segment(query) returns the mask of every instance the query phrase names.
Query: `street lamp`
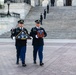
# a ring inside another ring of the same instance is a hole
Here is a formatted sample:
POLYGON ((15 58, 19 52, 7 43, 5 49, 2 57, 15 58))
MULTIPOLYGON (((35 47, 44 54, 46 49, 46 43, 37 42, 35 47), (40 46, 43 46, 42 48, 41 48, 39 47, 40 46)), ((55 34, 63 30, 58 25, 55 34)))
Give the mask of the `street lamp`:
POLYGON ((11 16, 10 12, 9 11, 10 1, 7 1, 8 9, 7 16, 11 16))

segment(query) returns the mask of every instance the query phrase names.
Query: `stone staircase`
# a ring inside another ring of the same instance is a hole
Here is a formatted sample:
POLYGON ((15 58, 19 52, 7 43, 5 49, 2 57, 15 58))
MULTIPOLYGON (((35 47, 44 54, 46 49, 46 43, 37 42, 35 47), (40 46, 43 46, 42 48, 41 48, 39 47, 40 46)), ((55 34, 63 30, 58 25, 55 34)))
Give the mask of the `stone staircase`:
MULTIPOLYGON (((76 7, 50 7, 50 12, 51 13, 47 14, 47 17, 44 21, 43 19, 43 23, 42 27, 45 28, 46 31, 48 35, 46 38, 51 39, 76 39, 76 7)), ((28 14, 25 19, 25 26, 28 30, 30 33, 31 28, 35 26, 34 20, 35 21, 37 19, 39 19, 40 15, 41 12, 42 14, 45 8, 43 7, 38 6, 40 7, 31 8, 30 12, 28 14)), ((9 33, 8 31, 8 33, 7 36, 9 33)))
MULTIPOLYGON (((44 20, 43 19, 43 23, 42 27, 45 28, 46 31, 48 35, 46 38, 53 39, 76 39, 76 7, 50 7, 50 12, 51 13, 47 14, 47 18, 44 20)), ((42 7, 35 7, 37 8, 32 8, 30 12, 27 16, 25 20, 25 26, 29 31, 32 27, 36 26, 35 25, 34 21, 37 19, 39 19, 40 12, 41 13, 43 13, 44 8, 42 7)))
MULTIPOLYGON (((19 13, 20 14, 20 18, 12 17, 12 15, 11 13, 11 17, 6 17, 8 16, 4 17, 0 17, 0 37, 2 38, 5 37, 3 38, 8 37, 6 38, 10 37, 10 32, 8 32, 12 29, 10 28, 15 28, 17 24, 17 22, 21 17, 21 19, 25 19, 25 17, 28 13, 31 8, 31 6, 25 3, 11 3, 10 6, 10 13, 14 12, 15 13, 19 13)), ((7 13, 7 8, 8 10, 7 4, 5 4, 5 8, 0 10, 0 13, 7 13)))

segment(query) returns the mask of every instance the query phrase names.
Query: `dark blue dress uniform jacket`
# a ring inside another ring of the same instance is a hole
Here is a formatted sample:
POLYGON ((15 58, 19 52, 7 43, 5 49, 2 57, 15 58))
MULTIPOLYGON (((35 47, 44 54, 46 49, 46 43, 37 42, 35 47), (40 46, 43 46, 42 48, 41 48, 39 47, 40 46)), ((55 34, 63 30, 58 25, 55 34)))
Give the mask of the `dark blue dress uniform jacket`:
MULTIPOLYGON (((27 40, 16 39, 15 46, 26 46, 27 40)), ((15 28, 13 31, 13 34, 12 35, 16 37, 22 30, 18 27, 19 28, 15 28)), ((23 32, 24 30, 28 35, 28 33, 27 29, 23 28, 23 32)))
POLYGON ((43 38, 36 38, 37 32, 39 30, 43 30, 44 32, 44 37, 48 36, 47 35, 47 34, 44 29, 45 28, 40 27, 40 29, 38 29, 35 27, 31 29, 30 36, 34 37, 33 38, 32 45, 35 46, 40 46, 44 45, 44 41, 43 38))

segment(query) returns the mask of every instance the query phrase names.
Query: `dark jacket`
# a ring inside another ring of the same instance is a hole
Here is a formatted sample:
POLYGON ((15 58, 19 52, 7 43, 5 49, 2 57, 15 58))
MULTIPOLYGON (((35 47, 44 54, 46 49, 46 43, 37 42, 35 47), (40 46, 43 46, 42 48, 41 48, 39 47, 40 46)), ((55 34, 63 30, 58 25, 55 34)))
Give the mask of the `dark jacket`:
POLYGON ((52 2, 54 5, 55 0, 51 0, 51 4, 52 2))
POLYGON ((47 10, 49 10, 49 5, 47 5, 47 10))
POLYGON ((43 19, 43 15, 41 13, 40 17, 40 21, 44 20, 43 19))
MULTIPOLYGON (((25 39, 26 40, 18 39, 15 38, 16 42, 15 40, 15 46, 26 46, 27 40, 25 39)), ((21 30, 18 26, 18 28, 13 29, 13 34, 12 32, 11 37, 12 35, 16 37, 21 31, 25 31, 27 33, 28 35, 28 33, 27 29, 23 28, 23 30, 21 30)))
POLYGON ((30 36, 34 37, 33 38, 32 43, 32 45, 36 46, 40 46, 44 45, 44 41, 43 38, 36 38, 37 32, 37 31, 42 30, 43 30, 44 34, 44 38, 45 36, 46 38, 47 34, 44 29, 45 28, 40 27, 40 29, 38 29, 35 27, 31 29, 30 36))

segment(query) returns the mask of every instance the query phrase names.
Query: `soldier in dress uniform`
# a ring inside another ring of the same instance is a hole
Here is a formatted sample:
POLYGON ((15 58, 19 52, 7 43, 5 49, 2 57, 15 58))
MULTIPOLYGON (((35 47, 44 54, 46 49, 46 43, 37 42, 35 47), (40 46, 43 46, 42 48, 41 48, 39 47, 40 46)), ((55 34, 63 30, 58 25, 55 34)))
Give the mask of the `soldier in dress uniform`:
POLYGON ((23 68, 24 67, 26 66, 25 61, 26 47, 27 41, 26 37, 27 39, 27 36, 24 36, 27 34, 28 36, 28 32, 26 28, 24 28, 24 20, 19 20, 18 23, 18 27, 12 30, 14 32, 10 35, 13 36, 15 36, 15 44, 17 52, 17 59, 16 64, 19 64, 19 58, 21 58, 23 68))
POLYGON ((44 19, 46 19, 46 9, 44 9, 44 19))
POLYGON ((40 20, 41 26, 43 24, 42 21, 43 21, 43 17, 42 12, 40 16, 40 20))
POLYGON ((44 42, 43 37, 46 37, 47 35, 47 34, 44 29, 45 28, 40 27, 40 20, 36 20, 35 23, 36 21, 36 27, 34 27, 31 29, 30 36, 32 36, 33 40, 32 39, 33 51, 33 58, 34 64, 36 64, 37 52, 38 52, 40 62, 40 66, 43 66, 44 65, 43 60, 43 48, 44 42))
POLYGON ((49 3, 47 6, 47 13, 49 13, 49 3))

